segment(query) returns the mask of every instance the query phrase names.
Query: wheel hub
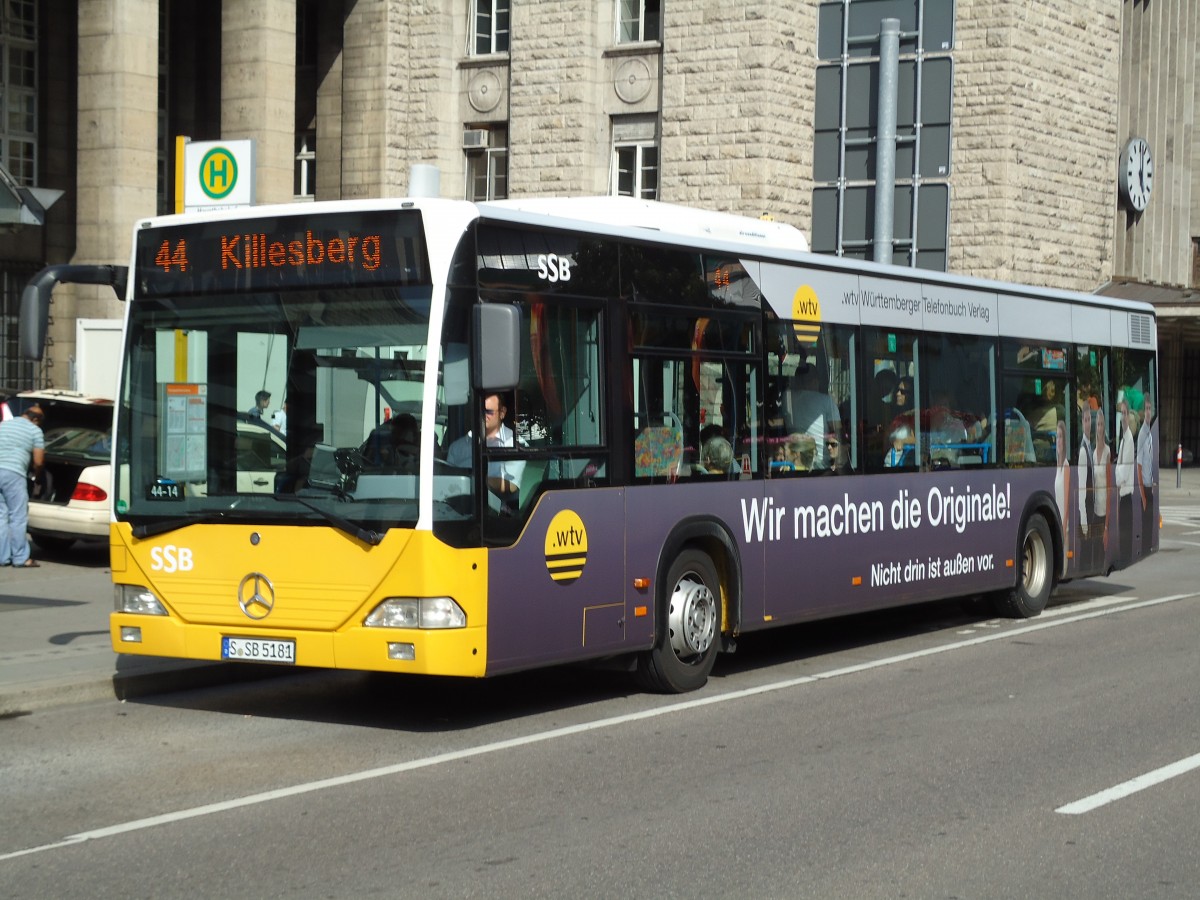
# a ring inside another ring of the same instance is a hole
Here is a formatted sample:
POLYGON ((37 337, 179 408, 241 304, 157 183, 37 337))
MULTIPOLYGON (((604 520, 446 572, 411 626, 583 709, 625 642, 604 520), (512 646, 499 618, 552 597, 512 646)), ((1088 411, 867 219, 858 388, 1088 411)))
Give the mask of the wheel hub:
POLYGON ((712 591, 702 582, 697 580, 691 575, 684 575, 676 584, 670 600, 668 624, 672 649, 679 658, 683 659, 704 654, 712 645, 716 632, 717 601, 712 591))
POLYGON ((1031 535, 1027 540, 1024 549, 1023 569, 1022 573, 1025 590, 1031 595, 1036 595, 1040 593, 1048 576, 1048 569, 1049 563, 1045 547, 1031 535))

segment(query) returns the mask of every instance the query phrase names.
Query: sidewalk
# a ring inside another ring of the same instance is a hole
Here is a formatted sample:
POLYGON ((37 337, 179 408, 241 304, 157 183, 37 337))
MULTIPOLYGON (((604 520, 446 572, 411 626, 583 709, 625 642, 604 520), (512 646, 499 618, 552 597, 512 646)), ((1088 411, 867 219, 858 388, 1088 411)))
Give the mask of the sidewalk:
MULTIPOLYGON (((264 665, 198 662, 114 654, 108 639, 108 623, 113 594, 107 562, 107 547, 92 548, 82 547, 52 558, 36 553, 42 567, 31 570, 0 569, 0 719, 64 704, 110 699, 120 700, 231 682, 284 675, 296 670, 264 665)), ((1193 507, 1200 528, 1200 467, 1184 468, 1178 488, 1175 468, 1162 471, 1161 506, 1166 517, 1172 507, 1193 507)))
POLYGON ((42 565, 35 569, 0 568, 0 719, 64 704, 136 697, 283 674, 289 671, 265 666, 200 662, 114 654, 109 640, 108 622, 113 594, 106 547, 79 546, 58 555, 41 554, 35 544, 35 557, 42 565))

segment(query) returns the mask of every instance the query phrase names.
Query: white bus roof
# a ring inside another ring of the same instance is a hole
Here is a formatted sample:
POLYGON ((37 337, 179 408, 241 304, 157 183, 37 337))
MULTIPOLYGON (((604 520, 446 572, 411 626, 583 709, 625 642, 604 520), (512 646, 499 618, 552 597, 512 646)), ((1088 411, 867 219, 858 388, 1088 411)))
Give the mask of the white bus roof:
POLYGON ((536 222, 547 217, 563 220, 561 224, 582 223, 625 229, 648 229, 678 236, 713 241, 738 243, 776 250, 807 252, 810 246, 803 232, 789 224, 727 213, 704 210, 657 201, 619 196, 584 196, 501 200, 477 204, 483 217, 516 221, 536 222))
POLYGON ((1146 302, 1092 293, 1014 283, 938 271, 811 253, 804 233, 789 224, 649 200, 614 196, 584 196, 512 199, 474 203, 468 201, 425 197, 360 199, 256 206, 210 212, 192 212, 148 218, 137 223, 137 229, 225 219, 237 220, 290 215, 306 216, 379 210, 420 209, 434 221, 464 227, 472 218, 634 239, 643 236, 646 240, 727 252, 826 271, 907 282, 921 282, 975 291, 986 291, 1154 315, 1154 307, 1146 302))

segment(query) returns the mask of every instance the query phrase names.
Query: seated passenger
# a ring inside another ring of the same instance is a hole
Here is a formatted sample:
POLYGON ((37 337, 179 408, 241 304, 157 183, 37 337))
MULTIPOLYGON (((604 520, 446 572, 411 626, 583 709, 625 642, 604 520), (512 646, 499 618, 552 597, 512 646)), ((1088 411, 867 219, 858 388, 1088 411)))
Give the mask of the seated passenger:
POLYGON ((913 455, 915 451, 915 437, 911 428, 906 424, 901 423, 892 430, 891 437, 892 446, 885 455, 884 462, 884 467, 898 467, 913 464, 913 455))
POLYGON ((793 433, 788 437, 787 441, 783 447, 784 457, 793 471, 807 472, 813 469, 816 456, 816 442, 810 434, 793 433))
POLYGON ((828 474, 847 474, 851 472, 848 442, 841 433, 832 432, 826 435, 825 446, 829 456, 830 465, 828 474))
POLYGON ((709 474, 729 475, 732 469, 733 453, 732 448, 728 440, 719 434, 709 438, 702 448, 701 459, 702 468, 709 474))

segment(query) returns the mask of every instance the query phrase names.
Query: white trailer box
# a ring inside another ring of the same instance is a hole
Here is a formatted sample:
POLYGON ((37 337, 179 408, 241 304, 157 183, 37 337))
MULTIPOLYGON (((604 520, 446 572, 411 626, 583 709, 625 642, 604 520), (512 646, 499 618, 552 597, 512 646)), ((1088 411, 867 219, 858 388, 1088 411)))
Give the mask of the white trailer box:
POLYGON ((115 399, 117 393, 122 344, 122 319, 97 319, 81 318, 76 320, 76 349, 72 382, 72 388, 81 392, 102 398, 115 399))

